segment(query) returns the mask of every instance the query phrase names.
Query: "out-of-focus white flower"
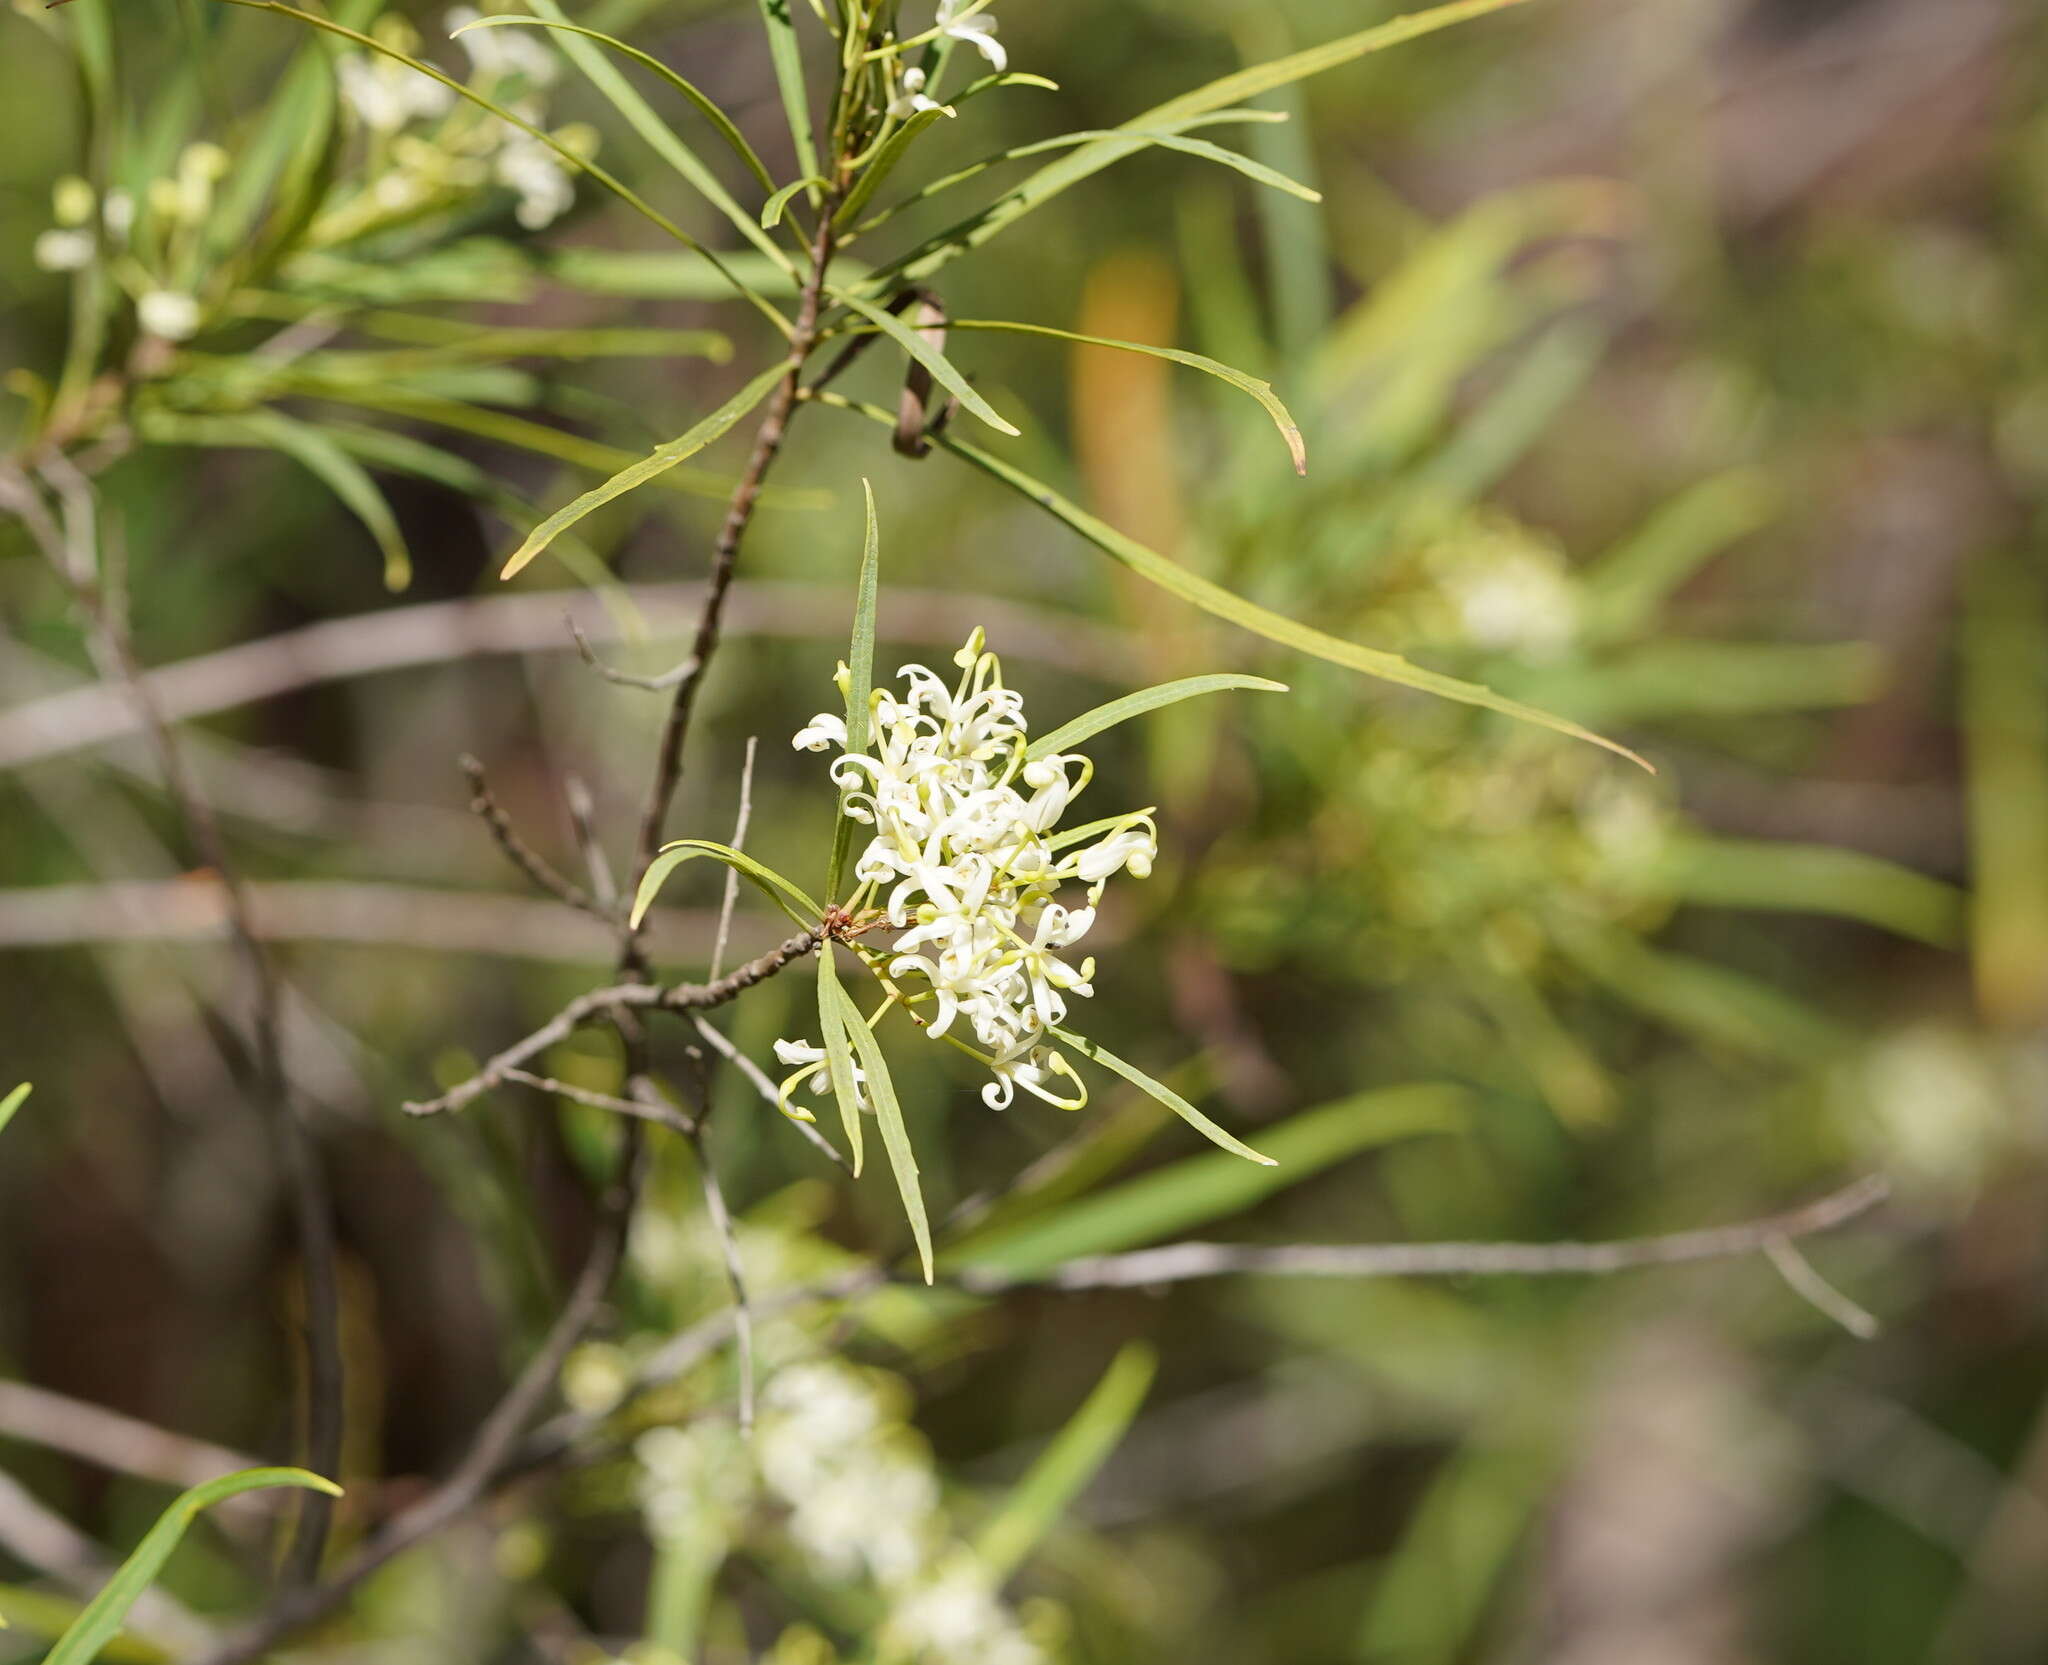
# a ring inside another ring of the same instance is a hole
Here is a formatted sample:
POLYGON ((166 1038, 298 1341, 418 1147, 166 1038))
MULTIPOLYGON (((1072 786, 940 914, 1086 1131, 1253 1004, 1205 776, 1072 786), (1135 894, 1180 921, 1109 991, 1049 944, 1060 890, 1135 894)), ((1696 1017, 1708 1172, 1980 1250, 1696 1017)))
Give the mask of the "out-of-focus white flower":
POLYGON ((949 115, 953 114, 952 110, 926 95, 927 76, 925 70, 913 66, 904 71, 897 96, 890 102, 887 113, 894 119, 901 121, 923 111, 940 111, 949 115))
POLYGON ((999 73, 1007 68, 1007 51, 996 38, 997 22, 979 10, 969 11, 975 0, 939 0, 937 26, 940 34, 963 42, 975 48, 999 73))
POLYGON ((928 1577, 900 1597, 887 1623, 890 1636, 916 1659, 955 1665, 1039 1665, 1045 1655, 1018 1630, 1011 1616, 998 1599, 989 1571, 971 1555, 956 1552, 934 1567, 928 1577))
MULTIPOLYGON (((539 38, 522 28, 478 28, 460 36, 458 41, 469 57, 476 76, 488 82, 516 75, 535 86, 551 86, 557 77, 558 65, 553 55, 539 38)), ((444 22, 451 35, 480 20, 482 14, 474 7, 460 6, 447 12, 444 22)))
POLYGON ((115 188, 107 193, 102 208, 102 219, 108 234, 117 241, 126 239, 133 226, 135 206, 132 194, 125 189, 115 188))
POLYGON ((663 1427, 650 1430, 635 1443, 634 1454, 640 1465, 640 1497, 650 1532, 657 1538, 727 1539, 753 1503, 756 1487, 754 1468, 741 1436, 724 1424, 706 1423, 691 1427, 663 1427))
POLYGON ((1537 660, 1554 659, 1570 645, 1579 628, 1578 600, 1562 560, 1545 552, 1488 540, 1482 557, 1452 572, 1444 585, 1466 636, 1480 649, 1517 651, 1537 660))
POLYGON ((93 236, 89 231, 77 229, 53 229, 40 233, 33 245, 33 260, 40 269, 53 272, 79 271, 92 263, 97 248, 93 236))
POLYGON ((508 135, 495 160, 495 175, 498 182, 512 189, 519 198, 514 214, 520 225, 531 231, 548 226, 574 203, 574 188, 568 173, 547 145, 530 135, 516 130, 508 135))
POLYGON ((454 95, 446 86, 390 58, 353 54, 340 60, 337 70, 341 95, 367 127, 378 133, 395 133, 415 119, 432 119, 445 113, 451 106, 454 95))
POLYGON ((168 289, 152 289, 141 296, 137 303, 137 319, 145 332, 167 341, 181 341, 190 338, 198 329, 201 318, 200 305, 192 295, 168 289))
POLYGON ((951 689, 924 666, 904 666, 905 695, 880 687, 872 693, 869 750, 850 754, 843 720, 823 712, 794 738, 800 750, 843 749, 830 770, 852 818, 875 829, 853 866, 863 892, 878 895, 889 922, 901 931, 888 967, 892 978, 921 978, 927 991, 911 998, 931 1008, 926 1034, 947 1039, 958 1026, 971 1030, 994 1077, 982 1093, 991 1108, 1006 1108, 1018 1087, 1069 1109, 1085 1103, 1085 1091, 1064 1056, 1046 1043, 1048 1031, 1065 1020, 1068 996, 1092 996, 1093 960, 1071 965, 1060 954, 1086 936, 1107 879, 1124 868, 1143 878, 1156 856, 1156 828, 1144 810, 1087 829, 1093 840, 1052 830, 1092 776, 1092 764, 1078 753, 1030 759, 1021 696, 1002 684, 1000 664, 977 629, 954 659, 962 674, 951 689), (1056 899, 1068 879, 1089 885, 1086 907, 1070 908, 1056 899))

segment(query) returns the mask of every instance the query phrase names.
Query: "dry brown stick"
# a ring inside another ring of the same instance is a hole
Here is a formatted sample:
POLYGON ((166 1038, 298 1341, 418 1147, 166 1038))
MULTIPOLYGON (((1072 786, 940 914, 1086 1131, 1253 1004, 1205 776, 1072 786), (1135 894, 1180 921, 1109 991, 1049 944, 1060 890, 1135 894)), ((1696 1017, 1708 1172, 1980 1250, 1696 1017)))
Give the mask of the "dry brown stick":
MULTIPOLYGON (((284 1168, 304 1267, 307 1373, 306 1467, 333 1479, 337 1474, 341 1447, 343 1392, 338 1283, 332 1206, 310 1137, 291 1098, 282 1052, 280 996, 275 974, 255 929, 250 903, 210 804, 193 780, 168 721, 151 696, 124 619, 115 612, 98 575, 96 510, 90 482, 60 453, 51 453, 42 469, 64 507, 61 536, 28 477, 12 467, 0 473, 0 503, 15 509, 68 591, 105 680, 118 683, 149 740, 169 795, 198 861, 213 871, 223 891, 230 933, 250 991, 251 1050, 260 1101, 270 1113, 284 1168)), ((294 1583, 308 1582, 316 1573, 332 1514, 332 1499, 324 1493, 302 1493, 297 1528, 285 1561, 285 1576, 294 1583)))
POLYGON ((623 1098, 595 1091, 553 1078, 540 1076, 516 1067, 503 1067, 500 1072, 501 1079, 518 1083, 590 1107, 661 1125, 687 1136, 693 1133, 696 1125, 693 1119, 665 1102, 623 1098))
MULTIPOLYGON (((595 804, 589 788, 580 775, 571 772, 565 775, 563 786, 564 801, 570 817, 572 831, 583 859, 593 895, 607 919, 616 921, 618 900, 616 883, 595 824, 595 804)), ((712 976, 718 975, 714 966, 712 976)))
MULTIPOLYGON (((0 1381, 0 1436, 63 1451, 100 1467, 186 1489, 240 1469, 261 1466, 256 1458, 173 1432, 91 1403, 20 1382, 0 1381)), ((244 1494, 249 1504, 264 1506, 265 1493, 244 1494)), ((229 1507, 245 1500, 229 1499, 229 1507)))
POLYGON ((471 810, 482 820, 508 860, 541 889, 565 904, 609 921, 614 917, 587 892, 561 874, 542 855, 525 842, 490 789, 481 760, 465 752, 457 761, 471 788, 471 810))
POLYGON ((712 983, 665 986, 633 981, 589 992, 570 1002, 549 1022, 491 1058, 479 1072, 431 1100, 407 1102, 406 1112, 423 1116, 459 1109, 508 1077, 505 1073, 569 1036, 578 1028, 628 1010, 702 1011, 724 1005, 749 988, 813 952, 821 941, 819 929, 797 935, 712 983))
POLYGON ((697 692, 720 643, 725 610, 739 552, 766 477, 780 453, 797 400, 803 366, 816 341, 824 287, 833 249, 832 219, 839 193, 829 192, 820 207, 818 226, 810 252, 810 267, 790 344, 787 372, 772 394, 714 546, 706 596, 681 679, 677 683, 659 744, 656 774, 643 811, 635 849, 634 889, 654 858, 681 777, 683 748, 695 708, 697 692))
POLYGON ((1139 1288, 1221 1276, 1256 1275, 1347 1277, 1604 1275, 1632 1269, 1725 1258, 1768 1251, 1773 1244, 1833 1229, 1876 1206, 1890 1194, 1886 1180, 1870 1175, 1813 1202, 1781 1214, 1728 1226, 1657 1236, 1601 1242, 1252 1245, 1188 1242, 1125 1253, 1078 1258, 1041 1272, 1016 1273, 968 1267, 955 1273, 952 1282, 973 1293, 994 1293, 1035 1285, 1064 1290, 1139 1288))
POLYGON ((196 1661, 194 1665, 248 1665, 267 1656, 280 1641, 332 1611, 364 1580, 399 1554, 462 1516, 488 1492, 541 1403, 554 1386, 563 1364, 601 1306, 622 1257, 644 1170, 644 1143, 638 1123, 629 1123, 618 1171, 605 1196, 597 1231, 569 1298, 542 1345, 482 1425, 460 1464, 423 1499, 385 1524, 324 1583, 290 1592, 257 1620, 196 1661))

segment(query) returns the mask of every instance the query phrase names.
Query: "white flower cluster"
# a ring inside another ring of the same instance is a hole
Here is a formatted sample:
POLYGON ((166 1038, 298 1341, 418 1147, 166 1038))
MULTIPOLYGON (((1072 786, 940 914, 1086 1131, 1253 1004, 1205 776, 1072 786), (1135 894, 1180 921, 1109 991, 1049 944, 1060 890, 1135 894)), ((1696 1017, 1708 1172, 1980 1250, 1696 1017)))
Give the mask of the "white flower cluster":
MULTIPOLYGON (((983 12, 991 0, 939 0, 933 35, 963 43, 980 53, 998 74, 1007 68, 1007 51, 997 38, 997 22, 983 12)), ((938 111, 950 116, 955 112, 927 94, 927 72, 918 66, 904 68, 897 93, 889 102, 888 115, 900 121, 922 111, 938 111)))
POLYGON ((890 1404, 889 1381, 838 1360, 812 1358, 780 1368, 764 1386, 759 1426, 751 1447, 724 1423, 656 1429, 636 1443, 643 1511, 654 1536, 731 1545, 745 1534, 757 1488, 783 1520, 788 1542, 817 1575, 836 1584, 856 1579, 872 1584, 888 1603, 887 1633, 903 1656, 933 1665, 1042 1665, 1044 1656, 1001 1602, 989 1572, 953 1535, 928 1454, 890 1404))
MULTIPOLYGON (((964 1045, 952 1032, 964 1019, 995 1077, 982 1091, 991 1108, 1007 1108, 1018 1086, 1066 1109, 1085 1103, 1085 1090, 1063 1055, 1045 1042, 1048 1029, 1065 1021, 1068 996, 1091 996, 1092 958, 1075 967, 1058 956, 1087 935, 1107 878, 1122 869, 1144 878, 1156 857, 1156 827, 1146 810, 1058 835, 1056 824, 1090 779, 1093 765, 1079 753, 1026 759, 1028 739, 1021 696, 1003 685, 999 661, 977 629, 954 659, 962 674, 951 688, 923 665, 904 666, 905 695, 873 691, 868 750, 849 753, 844 719, 823 713, 793 739, 798 749, 842 748, 830 771, 851 818, 875 830, 854 864, 855 908, 878 899, 889 924, 902 932, 886 964, 889 979, 920 978, 926 988, 905 998, 912 1007, 930 1006, 927 1034, 964 1045), (1056 898, 1069 879, 1088 885, 1086 905, 1071 909, 1056 898)), ((783 1061, 814 1066, 823 1054, 805 1042, 778 1042, 783 1061)), ((826 1090, 825 1070, 806 1067, 812 1090, 826 1090)))
POLYGON ((146 236, 137 237, 137 201, 127 190, 113 189, 102 200, 87 181, 73 176, 59 180, 53 192, 54 227, 37 236, 32 256, 41 269, 56 272, 82 271, 106 257, 112 271, 134 300, 138 325, 145 334, 173 343, 191 338, 203 324, 206 309, 189 287, 157 274, 194 266, 205 224, 213 210, 216 188, 231 167, 228 154, 215 144, 200 142, 185 146, 171 174, 151 181, 143 195, 146 236))

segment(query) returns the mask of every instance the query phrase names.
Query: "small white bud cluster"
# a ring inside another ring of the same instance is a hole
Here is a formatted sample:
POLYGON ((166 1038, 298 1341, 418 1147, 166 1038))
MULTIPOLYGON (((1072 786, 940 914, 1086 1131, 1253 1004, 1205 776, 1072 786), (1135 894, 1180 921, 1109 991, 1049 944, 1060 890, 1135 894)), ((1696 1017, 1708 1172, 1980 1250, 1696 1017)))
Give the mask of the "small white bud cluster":
POLYGON ((108 255, 118 278, 134 297, 138 325, 145 334, 174 343, 196 335, 205 318, 205 306, 185 283, 158 276, 159 271, 186 270, 213 207, 217 187, 231 166, 227 153, 212 142, 196 142, 184 148, 171 175, 151 180, 143 195, 152 224, 145 251, 130 247, 137 215, 135 201, 126 190, 110 190, 102 200, 88 181, 71 175, 57 181, 53 194, 54 227, 37 236, 32 253, 37 266, 52 272, 83 272, 108 255))
MULTIPOLYGON (((849 753, 843 718, 822 713, 793 739, 799 750, 843 749, 830 770, 850 818, 875 830, 854 864, 858 903, 877 896, 890 925, 902 932, 886 967, 891 979, 921 978, 926 988, 909 1003, 930 1006, 927 1034, 946 1039, 963 1019, 995 1077, 982 1091, 991 1108, 1007 1108, 1018 1086, 1064 1108, 1079 1108, 1087 1095, 1069 1063, 1045 1038, 1066 1016, 1068 996, 1091 996, 1092 958, 1074 966, 1059 956, 1088 934, 1106 881, 1122 869, 1144 878, 1157 856, 1156 827, 1146 810, 1059 835, 1056 824, 1093 775, 1089 759, 1078 754, 1030 757, 1021 695, 1002 683, 1000 662, 977 629, 953 661, 962 674, 951 688, 923 665, 904 666, 905 695, 878 688, 872 695, 868 750, 849 753), (1070 879, 1088 885, 1085 906, 1069 907, 1056 898, 1070 879)), ((806 1043, 780 1042, 784 1062, 813 1064, 823 1054, 806 1043)), ((823 1070, 811 1074, 813 1090, 823 1090, 823 1070)))

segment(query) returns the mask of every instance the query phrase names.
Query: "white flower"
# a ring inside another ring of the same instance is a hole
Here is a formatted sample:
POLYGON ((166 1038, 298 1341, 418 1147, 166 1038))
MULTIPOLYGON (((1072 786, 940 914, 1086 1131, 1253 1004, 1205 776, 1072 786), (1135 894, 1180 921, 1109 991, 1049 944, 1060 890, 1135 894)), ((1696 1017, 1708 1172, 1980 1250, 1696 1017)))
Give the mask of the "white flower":
POLYGON ((887 115, 896 120, 906 120, 914 114, 926 111, 940 111, 950 116, 954 113, 949 107, 939 103, 925 94, 924 89, 927 83, 927 73, 917 66, 904 70, 899 93, 888 105, 887 115))
POLYGON ((154 289, 143 294, 137 302, 138 321, 145 332, 167 341, 183 341, 197 332, 201 318, 199 304, 193 296, 178 291, 154 289))
POLYGON ((379 133, 395 133, 414 119, 431 119, 449 110, 454 94, 440 83, 391 59, 353 54, 340 60, 337 71, 342 95, 366 126, 379 133))
POLYGON ((133 226, 135 211, 134 199, 128 190, 117 188, 107 192, 102 208, 103 222, 109 235, 116 240, 125 240, 133 226))
POLYGON ((977 11, 970 15, 962 15, 975 0, 939 0, 937 26, 940 34, 966 43, 979 52, 998 73, 1007 67, 1007 51, 995 38, 997 27, 995 20, 977 11))
POLYGON ((953 1665, 1038 1665, 1044 1654, 1017 1630, 1014 1621, 998 1599, 989 1571, 971 1555, 956 1552, 945 1559, 928 1577, 899 1601, 889 1620, 889 1632, 916 1658, 953 1665))
POLYGON ((96 252, 95 240, 89 231, 73 229, 52 229, 39 234, 33 245, 33 260, 39 268, 52 272, 64 272, 80 270, 91 264, 96 252))
MULTIPOLYGON (((556 61, 542 41, 522 28, 493 27, 473 30, 461 36, 459 42, 470 58, 476 77, 489 82, 516 74, 535 86, 552 85, 559 71, 556 61)), ((451 36, 482 18, 476 8, 462 5, 447 12, 444 22, 451 36)))
MULTIPOLYGON (((785 1113, 806 1121, 815 1120, 810 1112, 789 1102, 789 1095, 798 1085, 806 1085, 813 1094, 822 1095, 830 1090, 830 1073, 825 1049, 802 1040, 777 1039, 774 1043, 775 1055, 784 1066, 799 1066, 779 1087, 779 1101, 785 1113)), ((864 1072, 857 1063, 851 1067, 856 1102, 864 1109, 868 1108, 864 1072)))
POLYGON ((525 132, 515 132, 507 137, 494 163, 497 180, 517 193, 519 200, 514 213, 520 225, 529 230, 539 230, 550 224, 574 203, 574 189, 568 174, 547 145, 525 132))
MULTIPOLYGON (((1156 855, 1156 833, 1147 811, 1104 823, 1095 841, 1055 835, 1056 823, 1090 780, 1092 765, 1077 753, 1030 759, 1021 696, 1002 685, 1000 664, 977 630, 954 660, 962 674, 951 688, 923 665, 902 668, 903 696, 881 687, 872 693, 868 750, 847 753, 843 719, 822 713, 794 738, 798 749, 842 748, 830 771, 851 818, 875 830, 853 865, 862 900, 873 894, 899 935, 887 967, 891 978, 920 979, 924 991, 910 997, 932 1038, 955 1040, 969 1030, 993 1076, 982 1097, 994 1109, 1008 1106, 1018 1086, 1062 1107, 1079 1108, 1086 1093, 1047 1033, 1066 1019, 1068 998, 1092 995, 1093 961, 1070 965, 1060 954, 1087 935, 1105 880, 1122 869, 1143 877, 1156 855), (1087 906, 1073 909, 1056 899, 1068 879, 1089 885, 1087 906)), ((811 1062, 817 1050, 778 1042, 786 1063, 811 1062)))

